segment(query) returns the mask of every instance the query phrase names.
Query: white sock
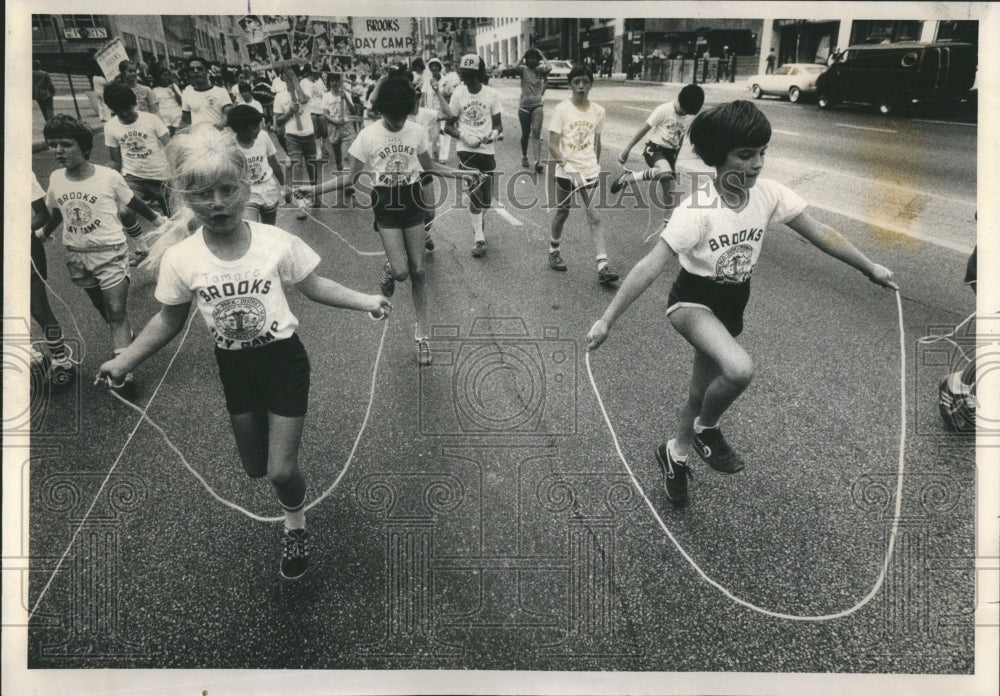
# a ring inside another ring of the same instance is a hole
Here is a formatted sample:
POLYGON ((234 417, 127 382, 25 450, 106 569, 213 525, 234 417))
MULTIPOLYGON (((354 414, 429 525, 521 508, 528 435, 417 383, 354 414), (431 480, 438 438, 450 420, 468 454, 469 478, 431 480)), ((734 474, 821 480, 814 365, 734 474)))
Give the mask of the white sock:
POLYGON ((718 427, 718 424, 712 425, 711 426, 703 425, 700 420, 700 417, 696 417, 694 424, 694 430, 696 434, 700 434, 704 430, 718 427))
POLYGON ((285 529, 290 530, 305 529, 305 516, 304 505, 296 511, 284 510, 284 523, 285 529))
POLYGON ((608 265, 607 256, 600 256, 596 258, 597 262, 597 266, 598 270, 602 269, 608 265))
POLYGON ((471 214, 474 236, 474 241, 485 241, 483 220, 484 218, 483 211, 472 213, 471 214))
POLYGON ((672 459, 678 463, 682 463, 687 461, 688 456, 679 454, 676 439, 670 439, 667 444, 667 448, 672 459))

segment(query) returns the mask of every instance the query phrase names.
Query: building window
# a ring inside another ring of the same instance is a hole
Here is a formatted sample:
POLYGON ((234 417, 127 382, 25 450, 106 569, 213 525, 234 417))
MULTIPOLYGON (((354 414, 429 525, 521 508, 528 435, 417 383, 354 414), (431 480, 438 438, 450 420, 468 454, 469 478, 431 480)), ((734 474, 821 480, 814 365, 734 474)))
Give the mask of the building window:
POLYGON ((122 32, 122 38, 124 43, 126 47, 137 50, 138 46, 135 35, 126 32, 122 32))
POLYGON ((56 26, 55 21, 52 15, 42 14, 32 15, 32 19, 31 23, 32 27, 33 40, 52 40, 56 39, 56 26))
POLYGON ((104 15, 63 15, 63 23, 64 27, 77 28, 83 28, 104 27, 104 15))
POLYGON ((872 44, 920 40, 923 22, 919 20, 865 20, 853 22, 851 44, 872 44))
POLYGON ((940 22, 938 30, 937 40, 942 41, 947 41, 966 42, 974 44, 978 44, 978 33, 979 23, 975 20, 949 20, 940 22))

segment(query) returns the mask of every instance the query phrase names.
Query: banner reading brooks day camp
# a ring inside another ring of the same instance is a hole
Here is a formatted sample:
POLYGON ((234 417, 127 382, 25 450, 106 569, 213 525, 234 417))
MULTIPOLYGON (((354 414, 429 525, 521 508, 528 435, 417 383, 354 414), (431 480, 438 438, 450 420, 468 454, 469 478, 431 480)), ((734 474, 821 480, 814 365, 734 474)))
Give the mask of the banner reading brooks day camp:
POLYGON ((355 53, 365 55, 409 54, 415 50, 413 35, 413 20, 409 18, 390 17, 386 18, 374 18, 352 17, 353 40, 355 53))

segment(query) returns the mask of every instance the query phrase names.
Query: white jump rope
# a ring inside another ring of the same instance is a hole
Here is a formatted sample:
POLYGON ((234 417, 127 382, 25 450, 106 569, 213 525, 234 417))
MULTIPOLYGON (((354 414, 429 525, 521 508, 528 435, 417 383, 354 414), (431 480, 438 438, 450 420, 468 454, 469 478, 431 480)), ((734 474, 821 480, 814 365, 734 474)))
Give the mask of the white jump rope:
POLYGON ((596 384, 590 364, 590 351, 585 352, 585 362, 589 379, 605 422, 612 437, 616 451, 632 483, 646 504, 656 521, 683 557, 705 582, 711 585, 732 601, 759 613, 776 618, 799 621, 827 621, 849 616, 868 603, 879 591, 885 579, 893 551, 900 517, 903 480, 906 431, 906 405, 905 400, 906 386, 905 341, 902 308, 899 291, 895 290, 899 322, 900 354, 900 432, 897 482, 895 496, 895 507, 893 523, 885 557, 880 573, 872 589, 854 606, 839 612, 822 615, 797 615, 773 611, 756 605, 735 595, 728 589, 705 573, 697 563, 680 544, 670 531, 641 486, 622 451, 619 441, 596 384))

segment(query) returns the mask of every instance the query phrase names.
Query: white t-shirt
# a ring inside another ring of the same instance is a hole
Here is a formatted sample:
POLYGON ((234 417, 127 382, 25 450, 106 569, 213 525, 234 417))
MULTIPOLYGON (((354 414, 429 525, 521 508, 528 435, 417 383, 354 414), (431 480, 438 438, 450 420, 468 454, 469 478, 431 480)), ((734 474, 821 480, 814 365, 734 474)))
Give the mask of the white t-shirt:
POLYGON ((137 177, 162 181, 169 178, 170 172, 165 150, 159 138, 169 135, 169 130, 159 117, 145 112, 137 112, 137 119, 132 124, 125 124, 117 117, 110 119, 104 126, 105 143, 108 147, 119 148, 122 162, 122 174, 130 174, 137 177))
POLYGON ((437 110, 428 108, 420 107, 417 114, 408 115, 408 119, 422 126, 426 129, 430 129, 431 126, 441 119, 441 113, 437 110))
MULTIPOLYGON (((309 137, 314 135, 314 128, 312 119, 305 105, 300 104, 299 117, 299 124, 297 124, 294 116, 288 119, 284 126, 286 135, 294 135, 302 137, 309 137)), ((276 116, 284 114, 290 111, 293 97, 289 91, 286 90, 276 94, 273 109, 276 116)))
POLYGON ((51 174, 49 187, 45 197, 46 206, 51 210, 59 209, 63 222, 63 242, 67 248, 81 249, 125 243, 126 239, 118 214, 119 205, 126 205, 133 199, 133 194, 121 174, 110 168, 94 164, 94 175, 83 181, 72 181, 67 178, 65 169, 58 169, 51 174))
POLYGON ((564 100, 555 107, 550 118, 549 131, 560 133, 559 152, 565 164, 556 166, 556 177, 573 178, 571 174, 578 174, 588 181, 596 178, 601 173, 595 148, 595 136, 601 133, 605 116, 605 108, 591 101, 586 110, 581 111, 569 100, 564 100))
POLYGON ((322 80, 313 80, 309 78, 303 78, 298 81, 303 92, 310 98, 306 106, 307 113, 322 114, 322 103, 324 95, 326 92, 322 80))
POLYGON ((193 86, 189 85, 182 91, 182 110, 190 112, 192 125, 204 122, 216 125, 222 122, 223 108, 232 103, 229 94, 225 88, 216 86, 204 91, 195 90, 193 86))
POLYGON ((261 114, 265 113, 263 107, 259 101, 255 99, 252 99, 248 102, 244 101, 241 99, 237 99, 233 101, 234 106, 242 105, 249 106, 255 109, 261 114))
POLYGON ((251 194, 249 202, 267 206, 275 205, 278 201, 279 193, 278 185, 269 161, 269 156, 276 156, 277 152, 273 142, 268 133, 260 131, 251 147, 244 147, 237 139, 237 143, 247 160, 247 169, 246 182, 251 185, 251 194))
MULTIPOLYGON (((470 94, 466 85, 461 83, 455 90, 449 102, 452 113, 458 115, 458 129, 463 136, 467 134, 478 139, 486 138, 493 129, 492 115, 501 114, 501 104, 499 93, 491 87, 483 85, 478 93, 470 94)), ((473 152, 494 155, 495 151, 494 143, 487 143, 474 148, 459 140, 456 145, 456 151, 473 152)))
POLYGON ((759 179, 749 191, 749 199, 745 208, 738 212, 724 206, 713 182, 709 191, 697 190, 685 199, 674 211, 670 220, 661 233, 661 237, 678 256, 682 267, 690 273, 707 278, 719 283, 740 283, 749 279, 760 253, 764 232, 770 223, 786 223, 802 213, 808 203, 785 185, 768 179, 759 179))
POLYGON ((691 117, 677 114, 674 101, 659 106, 651 113, 646 122, 651 129, 649 133, 649 140, 665 148, 680 150, 691 117))
POLYGON ((173 87, 153 87, 152 92, 158 103, 160 119, 168 126, 179 126, 182 113, 181 107, 176 99, 173 87))
POLYGON ((321 112, 333 119, 347 121, 351 120, 351 115, 347 108, 349 99, 344 91, 337 93, 328 90, 322 97, 321 106, 321 112))
POLYGON ((423 169, 418 159, 419 155, 428 151, 428 140, 425 128, 412 121, 405 121, 401 130, 394 133, 388 130, 380 120, 362 129, 348 149, 349 154, 365 163, 367 170, 375 173, 375 186, 400 186, 415 183, 423 169))
POLYGON ((282 283, 296 284, 305 279, 319 265, 320 257, 302 240, 274 226, 247 221, 252 236, 249 248, 242 258, 234 261, 224 261, 215 256, 205 244, 202 228, 164 252, 154 297, 165 305, 184 304, 194 299, 218 347, 229 351, 252 348, 290 337, 299 323, 289 308, 282 283))

